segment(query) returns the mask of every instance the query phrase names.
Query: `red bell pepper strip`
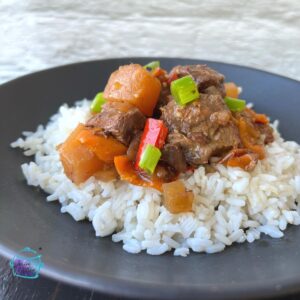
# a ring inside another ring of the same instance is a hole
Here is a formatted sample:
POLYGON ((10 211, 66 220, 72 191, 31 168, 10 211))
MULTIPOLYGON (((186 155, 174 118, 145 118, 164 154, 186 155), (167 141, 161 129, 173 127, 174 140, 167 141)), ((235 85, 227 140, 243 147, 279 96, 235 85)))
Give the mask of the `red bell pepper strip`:
POLYGON ((147 145, 149 144, 156 147, 160 149, 162 148, 165 142, 168 133, 168 129, 164 124, 162 120, 152 119, 154 118, 148 118, 146 122, 140 143, 136 158, 135 165, 135 169, 139 170, 139 163, 143 152, 147 145))

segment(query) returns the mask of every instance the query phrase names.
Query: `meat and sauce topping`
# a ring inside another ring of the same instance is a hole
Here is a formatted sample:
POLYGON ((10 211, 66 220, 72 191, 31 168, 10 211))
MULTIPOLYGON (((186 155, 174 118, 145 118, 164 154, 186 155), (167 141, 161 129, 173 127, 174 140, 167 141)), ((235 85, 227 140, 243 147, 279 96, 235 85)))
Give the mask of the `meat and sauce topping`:
POLYGON ((201 165, 211 172, 216 164, 220 163, 230 167, 239 167, 247 171, 253 170, 259 159, 265 158, 265 145, 274 141, 273 131, 266 116, 248 108, 244 100, 239 99, 239 88, 233 83, 224 83, 225 76, 205 65, 175 66, 170 73, 160 68, 156 61, 144 67, 137 64, 124 65, 111 74, 103 93, 98 94, 91 106, 92 114, 89 120, 84 124, 79 124, 64 143, 58 147, 62 164, 68 177, 78 185, 91 176, 107 181, 119 178, 133 184, 151 187, 164 191, 167 206, 171 212, 192 211, 192 194, 185 190, 178 178, 180 173, 193 170, 201 165), (172 195, 176 198, 176 205, 172 207, 172 195), (172 194, 176 190, 180 191, 180 197, 172 194), (180 199, 186 201, 184 206, 180 199))

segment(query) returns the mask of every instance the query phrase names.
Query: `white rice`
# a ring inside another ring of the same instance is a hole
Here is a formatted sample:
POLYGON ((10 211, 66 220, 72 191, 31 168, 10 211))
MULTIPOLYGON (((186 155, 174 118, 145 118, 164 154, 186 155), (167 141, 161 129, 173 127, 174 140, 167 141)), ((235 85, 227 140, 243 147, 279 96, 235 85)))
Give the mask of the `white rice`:
POLYGON ((23 148, 25 156, 34 155, 34 161, 21 166, 28 185, 39 186, 49 194, 47 201, 58 200, 61 204, 61 212, 67 212, 77 221, 87 218, 92 222, 96 236, 104 237, 111 234, 114 242, 123 242, 123 250, 132 253, 138 253, 144 250, 150 255, 160 255, 175 248, 174 255, 187 256, 190 251, 212 253, 221 251, 232 243, 253 242, 263 233, 274 238, 281 238, 288 224, 300 225, 300 207, 298 203, 300 199, 300 147, 297 143, 282 140, 277 130, 277 123, 273 124, 275 132, 275 141, 266 147, 267 157, 259 163, 253 172, 249 173, 237 168, 229 168, 218 164, 218 172, 206 174, 204 168, 200 167, 192 174, 183 178, 187 189, 192 190, 195 197, 193 213, 171 214, 162 204, 161 193, 153 189, 134 186, 126 182, 118 181, 104 183, 91 178, 79 186, 74 185, 65 175, 55 147, 66 139, 79 122, 84 122, 89 116, 89 101, 83 100, 70 108, 66 105, 61 106, 58 113, 53 116, 46 127, 40 125, 35 132, 23 132, 24 137, 17 140, 10 146, 23 148))

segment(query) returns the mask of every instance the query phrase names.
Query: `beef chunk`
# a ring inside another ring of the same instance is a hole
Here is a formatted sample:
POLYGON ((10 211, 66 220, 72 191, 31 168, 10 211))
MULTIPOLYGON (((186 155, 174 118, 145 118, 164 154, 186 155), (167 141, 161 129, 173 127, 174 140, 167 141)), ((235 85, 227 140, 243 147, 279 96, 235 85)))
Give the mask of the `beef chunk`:
POLYGON ((167 105, 162 108, 162 114, 161 118, 165 123, 169 130, 167 144, 171 144, 175 145, 181 149, 187 163, 196 166, 203 164, 208 163, 210 157, 216 155, 221 155, 225 152, 238 146, 240 142, 238 129, 234 123, 230 112, 220 95, 211 95, 201 94, 200 100, 197 100, 185 106, 180 106, 176 104, 174 100, 170 101, 167 105))
POLYGON ((173 167, 176 171, 180 173, 185 171, 187 167, 184 155, 182 150, 180 146, 171 142, 165 144, 162 150, 162 155, 161 160, 165 162, 169 165, 173 167))
MULTIPOLYGON (((205 65, 194 65, 180 66, 180 65, 173 68, 168 76, 169 80, 174 80, 183 77, 187 75, 191 75, 195 81, 197 85, 199 92, 206 94, 215 95, 220 95, 223 97, 225 96, 224 77, 223 75, 210 68, 205 65)), ((165 80, 162 84, 162 88, 161 92, 155 111, 155 116, 160 116, 161 114, 160 109, 164 106, 168 104, 172 99, 169 85, 165 80)))
POLYGON ((135 135, 132 139, 127 150, 127 154, 128 158, 132 161, 135 161, 139 147, 142 134, 142 131, 141 131, 135 135))
POLYGON ((174 180, 176 178, 177 174, 175 170, 168 164, 164 163, 165 162, 160 161, 156 168, 155 172, 157 177, 161 179, 165 182, 169 182, 174 180))
POLYGON ((146 120, 144 116, 139 109, 132 105, 128 103, 122 102, 107 102, 103 107, 101 113, 97 114, 87 121, 86 125, 92 127, 99 128, 99 131, 107 135, 111 135, 124 144, 128 146, 132 138, 139 132, 143 130, 146 120))
POLYGON ((162 87, 160 95, 156 106, 154 112, 154 117, 155 117, 159 118, 161 114, 160 108, 168 104, 172 99, 172 97, 170 91, 170 87, 165 81, 162 85, 162 87))
POLYGON ((223 75, 219 73, 205 65, 192 65, 180 66, 181 65, 174 67, 171 71, 169 77, 171 78, 176 77, 180 78, 190 74, 195 81, 198 87, 199 92, 207 94, 218 94, 223 97, 225 96, 224 77, 223 75))

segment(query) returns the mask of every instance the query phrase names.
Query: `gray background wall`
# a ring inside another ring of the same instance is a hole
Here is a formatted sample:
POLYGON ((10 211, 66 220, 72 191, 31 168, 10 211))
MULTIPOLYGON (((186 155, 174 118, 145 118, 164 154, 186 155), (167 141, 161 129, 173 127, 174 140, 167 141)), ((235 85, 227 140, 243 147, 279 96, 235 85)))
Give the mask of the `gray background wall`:
POLYGON ((131 56, 181 56, 221 61, 245 65, 267 70, 300 80, 300 0, 231 0, 212 0, 208 1, 194 0, 177 1, 173 0, 134 1, 126 0, 14 0, 0 0, 0 83, 32 71, 67 63, 86 60, 112 57, 131 56))

